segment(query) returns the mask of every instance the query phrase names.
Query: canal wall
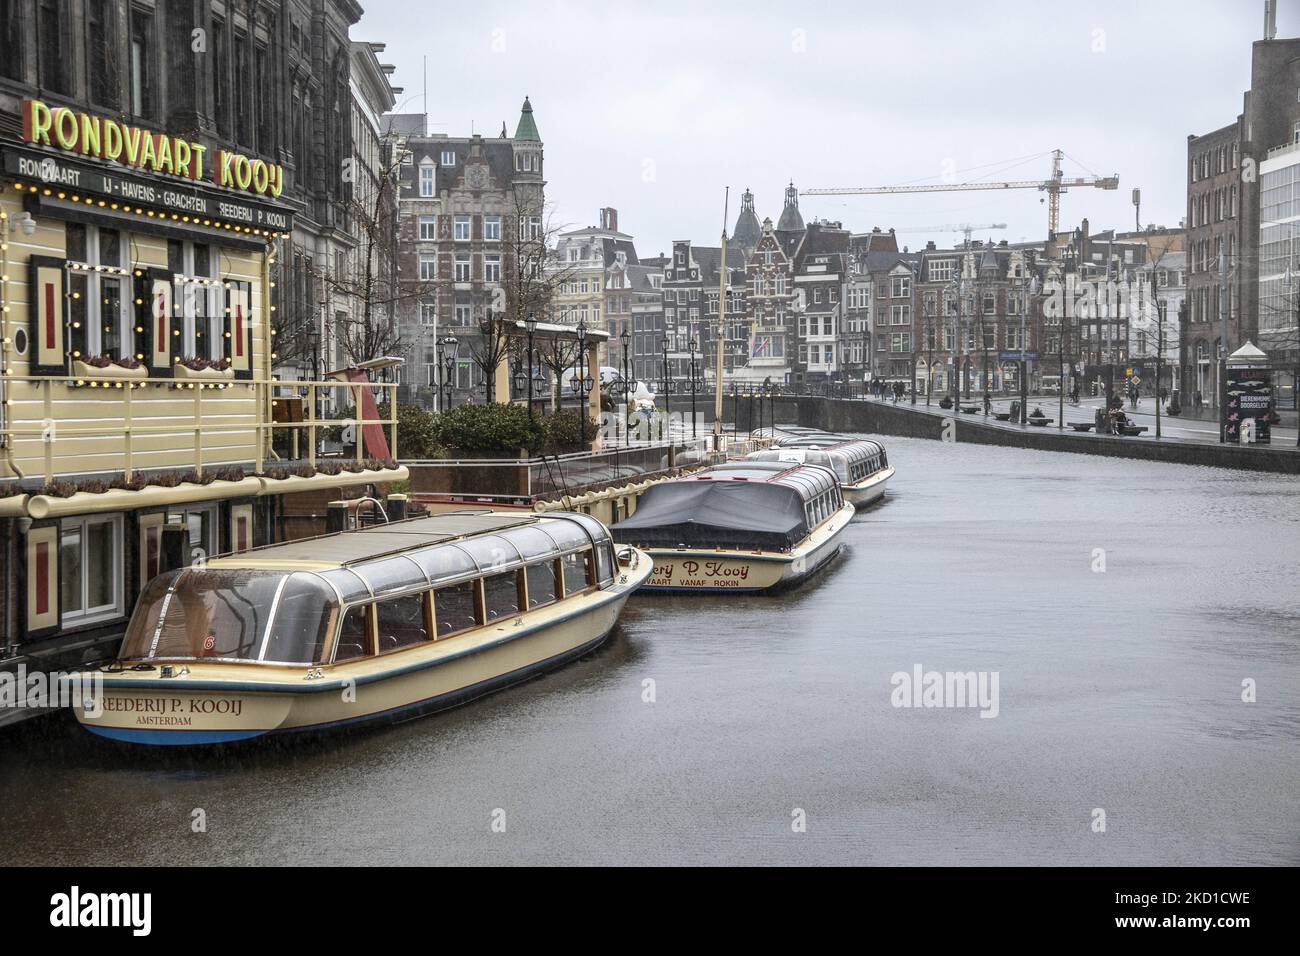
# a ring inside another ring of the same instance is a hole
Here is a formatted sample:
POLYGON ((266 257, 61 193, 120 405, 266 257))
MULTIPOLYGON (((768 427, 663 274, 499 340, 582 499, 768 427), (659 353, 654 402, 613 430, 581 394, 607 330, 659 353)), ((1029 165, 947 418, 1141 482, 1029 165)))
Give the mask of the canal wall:
POLYGON ((1134 437, 1101 435, 1058 429, 1056 423, 1043 427, 1009 426, 984 420, 982 415, 952 414, 934 407, 912 406, 908 400, 896 404, 854 399, 835 399, 795 396, 775 399, 776 424, 791 423, 833 431, 880 434, 1142 460, 1288 474, 1300 474, 1300 452, 1290 446, 1217 444, 1172 438, 1156 440, 1148 434, 1134 437))

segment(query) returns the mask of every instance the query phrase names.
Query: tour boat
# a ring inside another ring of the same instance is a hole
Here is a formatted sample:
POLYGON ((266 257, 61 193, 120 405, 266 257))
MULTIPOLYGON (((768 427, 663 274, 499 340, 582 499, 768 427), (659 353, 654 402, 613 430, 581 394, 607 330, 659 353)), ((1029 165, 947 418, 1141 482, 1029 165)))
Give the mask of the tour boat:
POLYGON ((857 508, 863 508, 877 501, 884 495, 887 483, 895 471, 888 463, 885 451, 880 443, 866 439, 849 439, 833 436, 829 443, 810 438, 780 442, 774 447, 749 454, 745 459, 752 461, 774 461, 801 464, 821 465, 834 471, 841 484, 843 498, 857 508))
POLYGON ((217 744, 261 736, 400 720, 459 704, 572 660, 599 645, 611 631, 627 598, 651 574, 652 562, 635 548, 616 549, 607 528, 591 516, 564 512, 530 515, 478 510, 423 517, 256 549, 161 575, 145 586, 116 661, 101 669, 103 693, 74 707, 84 727, 104 737, 141 744, 217 744))
POLYGON ((615 540, 648 552, 655 564, 644 589, 660 591, 763 591, 794 585, 820 570, 842 547, 841 535, 856 510, 843 499, 840 484, 833 471, 820 465, 765 461, 738 461, 711 467, 675 480, 652 485, 640 496, 633 516, 610 527, 615 540))

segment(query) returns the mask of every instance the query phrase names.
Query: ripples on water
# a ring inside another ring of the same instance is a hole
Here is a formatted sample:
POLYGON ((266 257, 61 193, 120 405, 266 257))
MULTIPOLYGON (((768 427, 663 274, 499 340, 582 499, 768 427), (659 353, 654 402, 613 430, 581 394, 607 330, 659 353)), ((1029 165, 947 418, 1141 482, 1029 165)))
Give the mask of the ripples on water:
POLYGON ((0 860, 15 863, 461 863, 1276 864, 1300 862, 1300 708, 1296 594, 1300 482, 1288 477, 914 440, 886 439, 896 475, 887 501, 854 520, 843 557, 814 583, 781 596, 635 597, 607 646, 557 673, 444 714, 390 728, 215 754, 141 751, 104 745, 61 717, 0 732, 0 860), (891 675, 919 664, 928 670, 998 671, 1000 716, 986 720, 970 709, 898 709, 890 706, 891 675), (1107 833, 1090 832, 1093 808, 1107 811, 1107 833), (207 811, 208 833, 189 830, 194 808, 207 811), (793 809, 807 812, 807 833, 791 832, 793 809), (1258 703, 1241 702, 1241 683, 1256 681, 1258 703), (506 833, 489 829, 496 808, 506 811, 506 833), (646 681, 654 681, 655 703, 643 703, 646 681))

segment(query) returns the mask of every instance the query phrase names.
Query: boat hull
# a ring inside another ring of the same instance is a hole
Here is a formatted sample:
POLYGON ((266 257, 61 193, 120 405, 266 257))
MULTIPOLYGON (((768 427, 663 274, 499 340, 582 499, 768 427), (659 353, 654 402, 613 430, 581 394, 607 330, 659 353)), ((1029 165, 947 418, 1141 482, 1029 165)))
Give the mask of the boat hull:
POLYGON ((129 673, 104 675, 97 717, 83 706, 73 708, 83 727, 99 736, 135 744, 192 746, 232 743, 269 735, 313 733, 360 725, 396 722, 443 710, 532 678, 583 655, 600 645, 614 628, 626 599, 650 575, 651 562, 641 553, 636 567, 619 569, 619 582, 610 588, 531 612, 523 618, 502 620, 465 635, 352 664, 321 668, 323 677, 308 679, 309 668, 278 668, 271 679, 257 672, 267 668, 239 667, 239 673, 249 678, 212 679, 213 664, 190 676, 169 678, 129 673))
POLYGON ((641 590, 656 592, 714 592, 749 593, 773 591, 795 586, 813 575, 837 555, 842 547, 842 533, 855 511, 854 506, 847 503, 834 516, 823 523, 803 542, 789 553, 696 549, 647 549, 655 567, 641 590))
POLYGON ((894 474, 894 468, 890 466, 867 477, 857 484, 851 485, 843 485, 841 490, 844 500, 858 508, 864 508, 877 501, 884 495, 889 478, 894 474))

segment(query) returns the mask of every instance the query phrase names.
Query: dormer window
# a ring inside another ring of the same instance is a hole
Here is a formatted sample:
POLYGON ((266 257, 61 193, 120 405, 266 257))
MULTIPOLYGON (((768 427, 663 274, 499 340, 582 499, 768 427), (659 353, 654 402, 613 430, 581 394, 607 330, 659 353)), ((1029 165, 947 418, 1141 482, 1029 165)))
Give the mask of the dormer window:
POLYGON ((426 160, 421 166, 419 172, 419 196, 426 198, 435 196, 435 179, 436 167, 430 162, 426 160))
POLYGON ((453 150, 443 150, 441 153, 440 164, 443 166, 455 166, 456 162, 456 156, 453 150))

